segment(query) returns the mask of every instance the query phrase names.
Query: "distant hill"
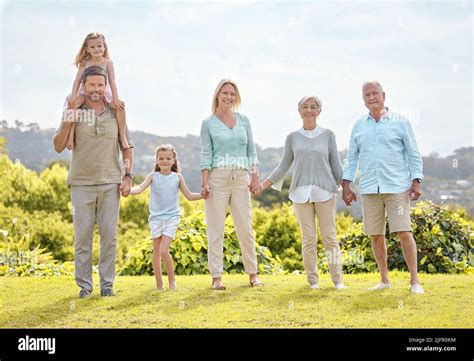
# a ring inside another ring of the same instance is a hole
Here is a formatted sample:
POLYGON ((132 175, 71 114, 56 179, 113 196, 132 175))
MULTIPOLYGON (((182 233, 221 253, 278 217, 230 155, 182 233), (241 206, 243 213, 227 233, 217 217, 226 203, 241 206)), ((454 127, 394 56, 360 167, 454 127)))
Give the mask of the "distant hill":
MULTIPOLYGON (((469 209, 471 214, 474 212, 472 189, 471 185, 474 181, 474 147, 466 147, 455 150, 453 154, 444 158, 434 153, 423 158, 426 181, 423 187, 423 196, 427 199, 431 199, 439 203, 446 202, 457 203, 469 209)), ((49 129, 41 130, 37 123, 24 124, 15 120, 15 126, 9 126, 6 121, 0 121, 0 135, 7 139, 6 148, 11 159, 20 161, 27 167, 38 172, 52 162, 60 160, 66 164, 70 157, 70 152, 66 150, 60 154, 55 152, 52 145, 52 140, 55 130, 49 129)), ((183 174, 191 190, 197 192, 200 188, 200 173, 199 169, 200 157, 200 137, 192 135, 169 137, 163 137, 140 131, 130 131, 135 146, 134 151, 134 174, 143 176, 152 171, 154 164, 154 151, 157 146, 166 143, 171 143, 177 150, 183 174)), ((257 145, 261 177, 265 177, 278 163, 283 152, 283 147, 263 149, 257 145)), ((345 159, 347 150, 343 148, 340 152, 341 161, 345 159)), ((360 209, 358 205, 352 212, 355 216, 360 217, 360 209)), ((339 203, 338 210, 343 206, 339 203)))
MULTIPOLYGON (((152 171, 154 166, 154 154, 156 147, 162 144, 169 143, 173 145, 177 151, 183 174, 191 190, 200 191, 200 173, 199 169, 200 159, 200 140, 198 136, 191 135, 172 137, 163 137, 140 131, 129 131, 134 144, 134 164, 133 168, 136 175, 145 175, 152 171)), ((70 153, 67 149, 60 154, 56 153, 52 145, 52 139, 56 129, 40 129, 35 122, 26 126, 21 124, 11 128, 4 120, 0 129, 0 136, 7 138, 7 148, 9 156, 12 160, 19 160, 28 168, 38 172, 52 162, 60 160, 66 161, 70 159, 70 153)), ((278 162, 284 148, 272 148, 262 149, 257 145, 258 156, 261 163, 260 168, 262 176, 268 174, 278 162)))

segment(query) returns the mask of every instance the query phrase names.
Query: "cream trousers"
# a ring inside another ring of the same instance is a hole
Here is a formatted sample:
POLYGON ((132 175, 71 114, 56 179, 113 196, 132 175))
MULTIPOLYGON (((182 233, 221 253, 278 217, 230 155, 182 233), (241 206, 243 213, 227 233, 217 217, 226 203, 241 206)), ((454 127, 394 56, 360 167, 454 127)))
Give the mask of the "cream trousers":
POLYGON ((207 229, 208 247, 208 264, 209 270, 213 278, 220 278, 223 272, 223 253, 224 231, 227 207, 229 206, 234 222, 235 231, 239 242, 242 254, 244 268, 247 273, 252 274, 257 274, 257 261, 255 241, 252 225, 252 219, 250 193, 248 187, 250 180, 247 170, 239 169, 219 169, 215 168, 210 172, 208 182, 210 186, 210 196, 205 202, 205 208, 207 229))
POLYGON ((336 284, 342 282, 342 254, 336 236, 336 223, 335 219, 336 213, 336 197, 324 202, 293 203, 294 211, 301 230, 302 240, 302 256, 308 282, 312 284, 318 283, 317 252, 317 231, 315 217, 317 217, 320 228, 322 241, 326 251, 326 255, 328 259, 328 266, 332 280, 336 284))

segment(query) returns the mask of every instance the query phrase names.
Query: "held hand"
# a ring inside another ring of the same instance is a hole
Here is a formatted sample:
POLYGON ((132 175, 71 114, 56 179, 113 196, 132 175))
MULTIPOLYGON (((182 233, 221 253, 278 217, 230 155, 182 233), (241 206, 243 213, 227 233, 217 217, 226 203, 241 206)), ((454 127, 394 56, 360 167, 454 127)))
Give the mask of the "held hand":
POLYGON ((207 184, 203 184, 201 187, 201 195, 203 198, 204 199, 208 199, 210 195, 210 186, 207 184))
POLYGON ((120 186, 119 189, 120 192, 123 197, 128 197, 130 193, 132 183, 130 178, 129 177, 125 177, 120 186))
POLYGON ((252 188, 251 187, 249 184, 249 189, 252 194, 252 195, 257 196, 259 196, 263 191, 262 186, 261 188, 261 184, 260 184, 252 188))
POLYGON ((357 197, 355 191, 354 193, 350 187, 351 186, 345 186, 344 188, 343 186, 343 191, 342 198, 346 206, 351 206, 352 202, 357 200, 357 197))
POLYGON ((409 193, 409 199, 412 200, 418 200, 421 195, 421 185, 420 183, 416 181, 412 181, 411 188, 410 186, 409 193))
POLYGON ((263 193, 268 187, 269 189, 270 184, 266 183, 268 182, 262 181, 264 182, 260 182, 260 193, 259 191, 257 195, 259 195, 263 193))
POLYGON ((254 195, 257 196, 263 193, 265 190, 266 189, 264 184, 262 181, 260 184, 260 188, 259 190, 254 192, 254 195))
POLYGON ((261 185, 259 181, 258 177, 253 177, 248 187, 250 191, 253 195, 257 195, 261 193, 262 191, 261 185))

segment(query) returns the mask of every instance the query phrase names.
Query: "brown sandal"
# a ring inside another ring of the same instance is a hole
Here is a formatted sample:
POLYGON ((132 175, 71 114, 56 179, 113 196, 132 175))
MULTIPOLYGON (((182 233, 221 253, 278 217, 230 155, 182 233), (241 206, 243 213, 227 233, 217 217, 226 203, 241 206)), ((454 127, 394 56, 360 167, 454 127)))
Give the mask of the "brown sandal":
POLYGON ((213 290, 222 291, 226 290, 226 287, 221 284, 219 285, 214 285, 214 281, 211 285, 211 289, 213 290))

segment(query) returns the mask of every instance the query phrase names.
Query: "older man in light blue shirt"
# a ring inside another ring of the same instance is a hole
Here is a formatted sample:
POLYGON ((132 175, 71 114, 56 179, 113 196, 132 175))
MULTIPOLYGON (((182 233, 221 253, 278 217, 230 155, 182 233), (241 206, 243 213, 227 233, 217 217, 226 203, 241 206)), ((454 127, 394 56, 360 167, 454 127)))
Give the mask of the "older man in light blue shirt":
POLYGON ((354 181, 358 165, 360 172, 360 187, 365 233, 371 237, 372 245, 382 281, 368 290, 376 291, 392 287, 388 277, 387 254, 385 239, 386 223, 385 214, 388 218, 390 233, 397 233, 400 239, 404 255, 411 277, 411 292, 417 294, 425 293, 417 278, 417 248, 412 233, 410 215, 410 200, 416 200, 421 196, 422 166, 422 158, 418 150, 415 138, 409 121, 403 116, 390 110, 384 106, 385 94, 380 83, 374 81, 364 83, 362 89, 364 102, 370 113, 362 117, 353 125, 343 179, 343 199, 347 206, 357 199, 349 184, 354 181))

